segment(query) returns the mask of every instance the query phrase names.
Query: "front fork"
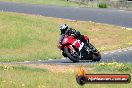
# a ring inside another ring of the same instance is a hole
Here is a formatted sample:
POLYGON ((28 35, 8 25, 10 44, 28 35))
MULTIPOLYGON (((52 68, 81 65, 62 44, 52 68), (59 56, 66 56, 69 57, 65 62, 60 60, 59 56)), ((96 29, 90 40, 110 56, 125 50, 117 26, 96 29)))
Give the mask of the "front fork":
POLYGON ((74 57, 81 58, 81 54, 80 52, 80 56, 76 50, 75 52, 75 48, 74 50, 73 45, 69 45, 68 47, 70 50, 70 52, 74 57))
POLYGON ((92 54, 96 53, 96 51, 95 46, 94 48, 91 44, 90 46, 90 42, 89 45, 85 47, 85 48, 89 55, 89 53, 93 53, 92 54))

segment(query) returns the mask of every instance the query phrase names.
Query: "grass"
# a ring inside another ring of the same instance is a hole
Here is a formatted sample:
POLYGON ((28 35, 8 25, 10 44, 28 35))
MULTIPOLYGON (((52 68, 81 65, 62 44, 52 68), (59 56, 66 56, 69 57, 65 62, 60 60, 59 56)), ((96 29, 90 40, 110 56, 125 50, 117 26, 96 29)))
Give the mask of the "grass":
POLYGON ((94 8, 98 8, 98 3, 100 2, 94 1, 95 2, 91 1, 93 2, 90 1, 86 3, 75 1, 59 0, 0 0, 0 1, 5 2, 11 2, 24 3, 35 4, 48 5, 62 6, 70 7, 68 6, 73 7, 85 7, 94 8))
POLYGON ((99 8, 108 8, 108 7, 107 3, 103 2, 100 2, 98 5, 99 8))
MULTIPOLYGON (((87 84, 83 86, 81 86, 76 83, 76 79, 75 76, 77 73, 77 71, 72 72, 64 72, 66 73, 58 72, 60 73, 53 72, 49 71, 51 70, 41 69, 42 70, 36 68, 28 67, 19 66, 1 65, 0 68, 0 87, 3 88, 63 88, 67 87, 72 88, 95 88, 99 87, 104 88, 131 88, 132 86, 132 84, 131 83, 127 84, 87 84), (8 70, 7 68, 8 66, 8 70)), ((124 66, 129 67, 129 70, 124 70, 124 72, 120 71, 121 70, 115 71, 116 70, 111 68, 111 71, 107 66, 104 70, 102 67, 104 66, 98 65, 98 67, 97 64, 93 66, 96 68, 93 70, 88 70, 88 73, 91 74, 97 74, 95 73, 103 74, 103 73, 107 74, 118 73, 123 74, 123 73, 132 75, 131 73, 132 71, 132 64, 124 64, 124 66), (100 68, 102 69, 99 69, 100 68)), ((94 67, 91 65, 89 65, 89 67, 94 67)), ((65 69, 66 71, 69 69, 65 69)))
POLYGON ((66 0, 0 0, 1 1, 2 1, 6 2, 4 1, 9 2, 15 2, 24 3, 37 4, 50 5, 64 6, 78 6, 80 5, 74 2, 70 2, 66 0))
POLYGON ((95 2, 91 1, 93 2, 90 1, 86 3, 82 2, 74 1, 60 0, 0 0, 0 1, 5 2, 11 2, 24 3, 35 4, 48 5, 62 6, 70 7, 68 6, 73 7, 85 7, 94 8, 98 8, 98 3, 100 2, 94 1, 95 2))
POLYGON ((30 60, 28 61, 37 60, 43 60, 51 58, 53 59, 62 57, 61 52, 57 47, 60 32, 59 29, 60 24, 61 24, 65 23, 78 30, 83 34, 89 36, 91 43, 101 51, 104 51, 118 49, 126 47, 132 46, 132 32, 131 30, 127 30, 124 28, 110 25, 100 24, 92 22, 73 21, 55 18, 40 16, 31 15, 14 13, 5 12, 1 12, 0 15, 0 61, 2 62, 21 61, 25 61, 30 60))

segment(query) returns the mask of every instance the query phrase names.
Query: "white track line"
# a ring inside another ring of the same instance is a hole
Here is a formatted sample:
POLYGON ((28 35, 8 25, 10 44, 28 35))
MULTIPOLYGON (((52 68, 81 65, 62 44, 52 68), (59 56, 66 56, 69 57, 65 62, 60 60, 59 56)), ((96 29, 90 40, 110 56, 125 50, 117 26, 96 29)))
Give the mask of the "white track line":
POLYGON ((132 50, 130 47, 128 50, 132 50))
POLYGON ((48 60, 52 60, 54 59, 50 59, 48 60))
POLYGON ((41 61, 43 60, 39 60, 37 61, 41 61))
POLYGON ((107 55, 109 53, 105 52, 103 54, 107 55))
POLYGON ((60 58, 64 60, 65 59, 67 58, 60 58))
POLYGON ((30 62, 28 61, 23 61, 26 62, 30 62))
POLYGON ((126 51, 128 50, 123 50, 126 51))
POLYGON ((118 52, 122 52, 120 49, 118 52))
POLYGON ((111 52, 112 54, 116 52, 111 52))

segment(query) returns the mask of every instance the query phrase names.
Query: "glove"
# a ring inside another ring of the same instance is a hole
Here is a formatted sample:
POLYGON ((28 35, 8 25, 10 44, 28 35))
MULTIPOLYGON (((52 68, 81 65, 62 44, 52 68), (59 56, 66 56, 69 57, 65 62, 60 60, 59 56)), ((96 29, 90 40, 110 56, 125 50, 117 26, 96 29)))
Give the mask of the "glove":
POLYGON ((75 36, 78 37, 82 36, 81 35, 79 31, 77 31, 76 33, 75 31, 75 36))

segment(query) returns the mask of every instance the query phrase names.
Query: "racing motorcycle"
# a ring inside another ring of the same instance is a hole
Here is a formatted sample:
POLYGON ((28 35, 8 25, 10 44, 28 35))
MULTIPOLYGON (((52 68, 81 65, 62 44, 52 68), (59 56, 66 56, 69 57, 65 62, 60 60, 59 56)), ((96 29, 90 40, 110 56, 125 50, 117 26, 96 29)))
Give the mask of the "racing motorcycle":
MULTIPOLYGON (((63 51, 62 54, 64 57, 68 57, 69 59, 75 63, 75 62, 79 62, 81 60, 89 60, 96 61, 100 61, 101 57, 101 55, 99 51, 90 43, 87 44, 89 45, 84 44, 81 40, 78 39, 74 36, 70 36, 67 34, 66 33, 61 43, 60 42, 58 46, 59 48, 59 49, 63 51)), ((89 39, 88 36, 85 36, 86 41, 88 42, 89 39)))

